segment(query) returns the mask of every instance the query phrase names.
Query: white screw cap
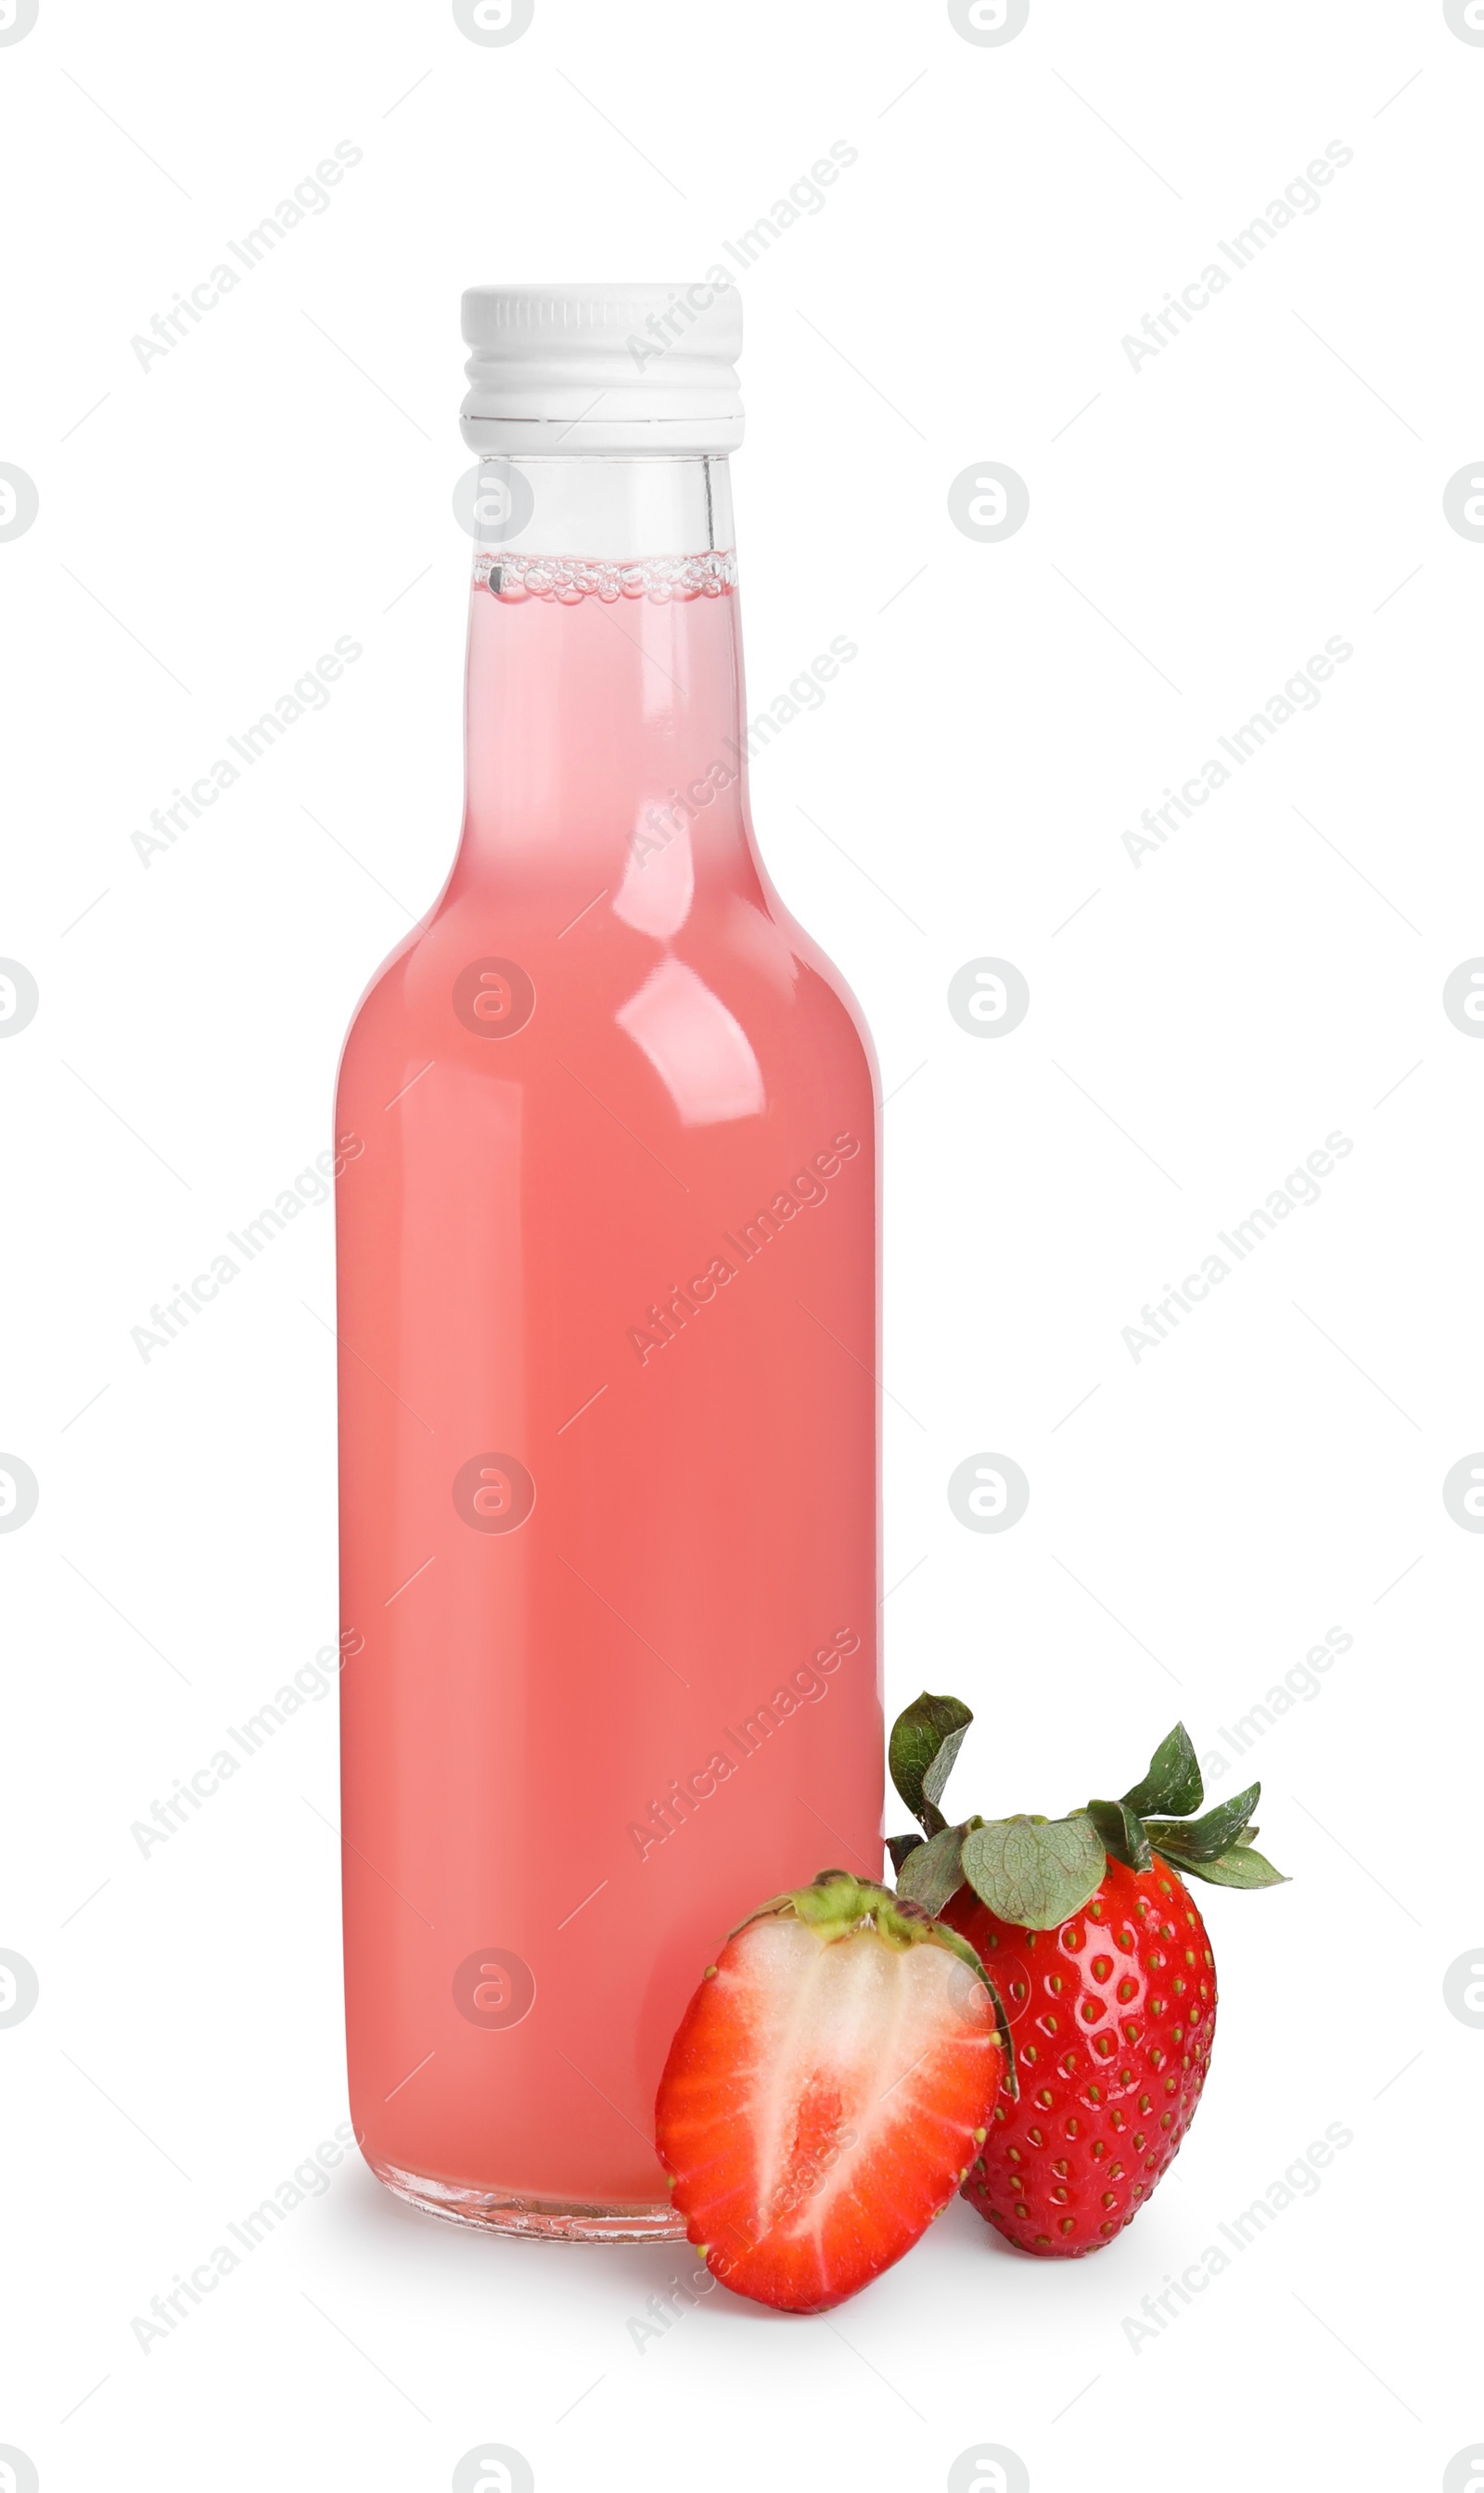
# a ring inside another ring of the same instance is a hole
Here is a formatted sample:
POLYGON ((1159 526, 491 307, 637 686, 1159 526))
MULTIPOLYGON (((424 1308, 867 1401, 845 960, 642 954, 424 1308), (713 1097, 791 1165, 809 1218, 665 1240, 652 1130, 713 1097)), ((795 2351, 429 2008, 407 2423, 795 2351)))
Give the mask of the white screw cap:
POLYGON ((462 334, 472 350, 466 369, 471 386, 460 410, 464 443, 479 453, 572 455, 592 451, 724 454, 742 440, 743 415, 735 365, 742 340, 742 304, 736 287, 719 269, 703 280, 671 284, 471 287, 462 296, 462 334))

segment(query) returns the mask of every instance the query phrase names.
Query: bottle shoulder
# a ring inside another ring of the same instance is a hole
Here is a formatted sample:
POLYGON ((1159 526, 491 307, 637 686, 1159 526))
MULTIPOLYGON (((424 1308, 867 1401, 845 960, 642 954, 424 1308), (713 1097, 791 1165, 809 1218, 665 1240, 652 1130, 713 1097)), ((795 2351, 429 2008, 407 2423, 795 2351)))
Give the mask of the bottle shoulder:
POLYGON ((449 999, 465 970, 481 960, 506 961, 554 999, 588 1005, 601 998, 618 1006, 671 964, 752 1004, 804 1015, 845 1012, 871 1052, 870 1035, 862 1008, 843 973, 817 943, 771 894, 771 907, 734 895, 697 910, 663 940, 599 910, 602 898, 563 925, 559 914, 449 899, 446 894, 396 946, 370 976, 351 1016, 346 1044, 364 1020, 402 1015, 419 1019, 449 999))
POLYGON ((619 1065, 641 1058, 681 1077, 687 1064, 767 1098, 817 1077, 848 1086, 858 1114, 879 1098, 878 1067, 864 1012, 841 971, 772 895, 715 894, 662 939, 596 903, 561 922, 561 914, 446 892, 439 904, 399 944, 370 980, 353 1014, 341 1057, 341 1085, 365 1063, 377 1079, 417 1054, 448 1053, 505 1077, 567 1058, 619 1065))

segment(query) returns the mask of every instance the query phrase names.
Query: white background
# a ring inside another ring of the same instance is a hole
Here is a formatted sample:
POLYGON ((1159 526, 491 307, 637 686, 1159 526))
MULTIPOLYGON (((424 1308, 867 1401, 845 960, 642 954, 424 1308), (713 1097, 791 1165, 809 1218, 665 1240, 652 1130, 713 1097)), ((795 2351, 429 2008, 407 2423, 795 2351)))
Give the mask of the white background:
POLYGON ((0 2036, 7 2170, 2 2442, 28 2453, 43 2486, 443 2486, 476 2444, 519 2449, 543 2493, 604 2483, 940 2488, 967 2448, 1013 2449, 1037 2493, 1176 2474, 1208 2486, 1436 2485, 1484 2423, 1469 2286, 1481 2209, 1474 2136, 1484 2037, 1444 2006, 1443 1971, 1484 1938, 1476 1791, 1480 1540, 1444 1511, 1443 1475, 1482 1442, 1477 1141, 1484 1051, 1443 1014, 1444 976, 1484 947, 1477 791, 1480 548, 1445 523, 1444 485, 1484 451, 1478 299, 1484 57, 1431 0, 1255 0, 1241 12, 1040 0, 1012 43, 970 45, 940 6, 544 0, 518 43, 476 46, 443 5, 267 0, 250 12, 43 0, 36 28, 0 53, 8 378, 0 455, 36 479, 41 516, 0 554, 7 819, 3 950, 38 979, 38 1015, 6 1042, 8 1337, 0 1442, 38 1476, 39 1511, 6 1539, 1 1939, 37 1968, 40 2005, 0 2036), (887 1105, 887 1697, 951 1687, 978 1709, 956 1787, 965 1808, 1059 1810, 1132 1780, 1178 1712, 1204 1753, 1335 1625, 1353 1647, 1255 1743, 1264 1842, 1294 1883, 1258 1897, 1206 1893, 1224 1997, 1211 2084, 1178 2166, 1114 2247, 1072 2266, 1017 2258, 963 2205, 899 2268, 827 2321, 782 2320, 719 2292, 641 2349, 628 2325, 685 2261, 466 2238, 394 2204, 353 2160, 163 2341, 142 2352, 130 2326, 342 2120, 334 1697, 305 1712, 147 1860, 129 1828, 335 1634, 331 1224, 312 1208, 177 1342, 142 1362, 130 1332, 326 1145, 337 1048, 363 983, 441 881, 457 831, 467 545, 451 519, 467 282, 698 274, 841 139, 860 158, 745 281, 747 446, 734 465, 753 712, 843 633, 860 654, 755 770, 758 835, 780 887, 864 1001, 887 1105), (146 866, 130 837, 344 634, 365 656, 208 818, 146 866), (1136 867, 1121 837, 1334 635, 1354 655, 1197 819, 1136 867), (1175 1334, 1135 1362, 1121 1333, 1335 1129, 1353 1151, 1175 1334), (364 153, 317 214, 146 372, 130 344, 343 139, 364 153), (1136 2352, 1122 2324, 1335 2122, 1353 2144, 1208 2290, 1136 2352), (1133 368, 1121 343, 1335 140, 1354 159, 1164 351, 1133 368), (1029 1513, 1004 1536, 965 1532, 945 1502, 952 1467, 987 1448, 1024 1467, 1029 1513), (986 1043, 948 1016, 950 976, 981 954, 1015 962, 1032 997, 1020 1030, 986 1043), (947 517, 953 478, 990 459, 1025 478, 1030 519, 1004 544, 970 543, 947 517))

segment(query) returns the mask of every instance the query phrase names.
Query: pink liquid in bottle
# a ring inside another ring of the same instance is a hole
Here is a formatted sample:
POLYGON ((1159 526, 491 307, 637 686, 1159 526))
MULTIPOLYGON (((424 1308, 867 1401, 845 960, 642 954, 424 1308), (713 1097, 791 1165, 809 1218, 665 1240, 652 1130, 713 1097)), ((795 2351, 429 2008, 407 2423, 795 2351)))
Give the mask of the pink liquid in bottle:
POLYGON ((674 2025, 727 1930, 764 1899, 835 1864, 880 1875, 876 1108, 871 1043, 844 983, 782 907, 759 868, 747 814, 740 649, 725 459, 532 461, 537 515, 520 541, 556 552, 479 557, 469 627, 467 810, 460 848, 443 895, 369 988, 347 1038, 337 1096, 345 1967, 352 2118, 377 2175, 418 2204, 507 2230, 623 2238, 677 2233, 652 2144, 654 2092, 674 2025), (578 513, 586 538, 543 535, 543 513, 578 513))

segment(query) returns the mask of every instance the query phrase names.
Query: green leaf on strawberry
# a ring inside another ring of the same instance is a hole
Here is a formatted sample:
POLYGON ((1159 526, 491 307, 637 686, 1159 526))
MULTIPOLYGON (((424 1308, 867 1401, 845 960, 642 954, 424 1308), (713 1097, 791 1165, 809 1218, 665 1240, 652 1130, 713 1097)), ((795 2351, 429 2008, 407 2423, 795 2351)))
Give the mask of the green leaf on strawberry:
POLYGON ((1105 1847, 1089 1816, 1083 1811, 1059 1820, 1022 1817, 976 1825, 963 1838, 963 1872, 979 1899, 1002 1920, 1035 1931, 1055 1928, 1089 1900, 1102 1880, 1106 1867, 1105 1847))
POLYGON ((1255 1784, 1217 1806, 1200 1819, 1178 1822, 1149 1819, 1146 1827, 1150 1844, 1179 1864, 1198 1864, 1218 1859, 1235 1844, 1251 1817, 1261 1793, 1261 1784, 1255 1784))
POLYGON ((1232 1848, 1218 1858, 1201 1861, 1171 1855, 1173 1865, 1184 1875, 1232 1889, 1255 1890, 1289 1882, 1283 1875, 1242 1837, 1232 1848))
POLYGON ((1153 1815, 1184 1817, 1201 1807, 1204 1794, 1199 1761, 1184 1724, 1178 1724, 1154 1752, 1146 1776, 1124 1796, 1124 1806, 1142 1819, 1153 1815))
POLYGON ((1150 1868, 1152 1860, 1150 1842, 1143 1821, 1124 1801, 1092 1800, 1087 1803, 1087 1812, 1110 1856, 1140 1873, 1150 1868))
POLYGON ((1195 1818, 1204 1795, 1199 1763, 1186 1727, 1178 1723, 1155 1751, 1145 1777, 1119 1800, 1095 1799, 1061 1820, 1029 1816, 988 1821, 976 1817, 949 1826, 939 1804, 972 1714, 958 1698, 923 1693, 896 1721, 888 1747, 893 1783, 925 1830, 926 1842, 912 1831, 888 1840, 900 1895, 939 1917, 965 1882, 981 1903, 1004 1921, 1028 1930, 1055 1929, 1090 1900, 1112 1862, 1143 1877, 1158 1855, 1176 1870, 1219 1885, 1251 1890, 1285 1882, 1282 1875, 1253 1848, 1256 1827, 1248 1822, 1261 1793, 1257 1783, 1195 1818))
POLYGON ((935 1918, 964 1881, 962 1850, 967 1825, 946 1827, 915 1847, 898 1873, 897 1893, 917 1904, 935 1918))
POLYGON ((947 1821, 937 1805, 966 1730, 973 1719, 971 1710, 956 1697, 934 1696, 925 1691, 898 1717, 890 1737, 888 1759, 892 1781, 899 1794, 930 1838, 943 1830, 947 1821))

